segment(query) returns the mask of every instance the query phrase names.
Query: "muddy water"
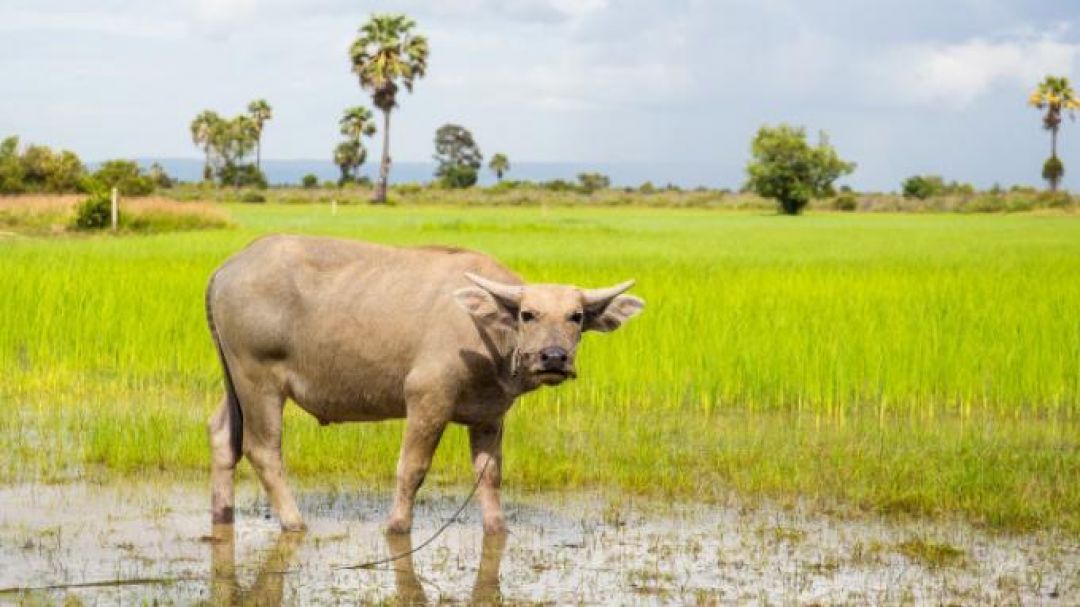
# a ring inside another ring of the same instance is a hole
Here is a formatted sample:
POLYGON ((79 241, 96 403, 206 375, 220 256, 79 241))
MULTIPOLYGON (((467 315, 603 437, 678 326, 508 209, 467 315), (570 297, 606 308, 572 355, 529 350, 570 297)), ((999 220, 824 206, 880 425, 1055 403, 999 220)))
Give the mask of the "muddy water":
POLYGON ((98 487, 83 485, 7 487, 0 490, 0 588, 23 588, 0 593, 0 603, 52 603, 75 599, 88 604, 178 603, 323 604, 458 602, 584 604, 931 603, 1080 604, 1080 538, 1062 534, 992 535, 962 523, 839 518, 818 513, 739 504, 703 507, 569 495, 510 498, 507 507, 512 533, 505 537, 483 537, 474 506, 463 520, 414 557, 374 570, 344 570, 339 567, 399 553, 428 537, 456 508, 458 495, 430 498, 419 504, 413 537, 385 537, 379 528, 389 506, 388 496, 355 492, 332 495, 309 490, 299 493, 309 529, 305 534, 280 534, 253 485, 238 488, 238 524, 211 532, 201 485, 98 487))

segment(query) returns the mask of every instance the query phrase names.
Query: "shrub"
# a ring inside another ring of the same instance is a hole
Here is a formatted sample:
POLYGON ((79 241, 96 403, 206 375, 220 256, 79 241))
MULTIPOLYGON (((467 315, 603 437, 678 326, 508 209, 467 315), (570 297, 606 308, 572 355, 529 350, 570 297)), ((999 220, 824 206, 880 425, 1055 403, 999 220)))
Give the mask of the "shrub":
POLYGON ((945 193, 945 186, 944 181, 939 175, 916 175, 905 179, 902 183, 902 193, 905 198, 913 198, 924 200, 932 196, 937 196, 945 193))
POLYGON ((252 187, 263 189, 267 188, 267 182, 263 173, 252 164, 234 165, 236 164, 227 164, 218 172, 220 183, 223 185, 237 187, 252 187))
POLYGON ((393 188, 396 193, 400 195, 414 195, 420 193, 424 189, 422 185, 415 183, 402 183, 404 184, 395 185, 393 188))
POLYGON ((255 191, 246 191, 239 197, 239 201, 245 203, 266 203, 266 198, 262 193, 255 191))
POLYGON ((853 192, 849 191, 842 191, 832 200, 832 206, 834 210, 848 212, 857 210, 857 198, 853 192))
POLYGON ((540 182, 539 186, 544 189, 555 192, 563 192, 577 190, 576 186, 568 181, 561 179, 556 179, 548 181, 540 182))
POLYGON ((656 188, 651 181, 646 181, 639 186, 638 190, 640 193, 648 195, 656 193, 656 188))
POLYGON ((82 230, 92 230, 105 228, 111 226, 111 196, 109 192, 100 190, 93 193, 78 206, 72 224, 75 229, 82 230))
POLYGON ((318 186, 318 179, 316 175, 310 173, 303 176, 302 181, 302 187, 306 189, 312 189, 318 186))
POLYGON ((579 190, 584 193, 590 194, 598 190, 607 189, 610 185, 610 179, 608 176, 594 172, 585 172, 577 175, 579 186, 579 190))
POLYGON ((441 176, 439 182, 443 187, 455 189, 461 189, 472 187, 477 182, 478 176, 478 172, 476 168, 466 165, 447 165, 440 170, 441 176))

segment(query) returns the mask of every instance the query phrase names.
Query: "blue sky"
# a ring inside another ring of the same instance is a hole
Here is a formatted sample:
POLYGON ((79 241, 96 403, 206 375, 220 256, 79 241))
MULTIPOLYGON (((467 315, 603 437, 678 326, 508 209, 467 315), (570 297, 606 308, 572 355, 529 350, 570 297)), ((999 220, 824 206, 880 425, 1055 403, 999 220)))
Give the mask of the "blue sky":
MULTIPOLYGON (((1080 4, 1072 1, 975 0, 883 2, 868 0, 461 0, 378 2, 331 0, 168 0, 5 0, 0 7, 0 134, 19 134, 24 140, 72 149, 88 160, 116 157, 198 157, 186 126, 205 107, 227 114, 240 113, 250 98, 267 97, 276 113, 265 134, 264 158, 326 158, 337 139, 336 122, 343 107, 367 102, 348 69, 346 49, 358 26, 371 12, 400 11, 414 16, 432 49, 429 75, 402 99, 392 128, 394 159, 404 162, 430 159, 434 129, 447 121, 471 128, 484 152, 504 151, 517 161, 686 162, 713 164, 722 183, 740 184, 752 134, 763 123, 789 122, 827 131, 842 155, 860 165, 848 182, 862 188, 893 189, 909 173, 932 172, 982 185, 1036 182, 1050 143, 1036 111, 1024 106, 1027 92, 1046 73, 1069 75, 1080 84, 1080 4)), ((1080 126, 1067 121, 1061 138, 1067 185, 1080 186, 1080 126)))

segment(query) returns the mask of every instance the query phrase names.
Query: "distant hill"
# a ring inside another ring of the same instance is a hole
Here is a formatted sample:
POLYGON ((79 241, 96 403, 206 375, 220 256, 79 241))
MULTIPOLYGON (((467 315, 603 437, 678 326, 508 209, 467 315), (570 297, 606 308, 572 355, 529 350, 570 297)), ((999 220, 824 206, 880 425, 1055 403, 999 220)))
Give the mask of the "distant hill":
MULTIPOLYGON (((637 186, 649 180, 658 188, 670 183, 686 188, 701 186, 716 187, 738 187, 738 183, 725 182, 724 177, 732 171, 703 163, 596 163, 574 162, 515 162, 511 160, 512 167, 505 179, 541 181, 556 179, 574 180, 579 172, 599 172, 609 176, 615 186, 637 186)), ((298 184, 304 175, 312 172, 321 180, 337 180, 339 173, 337 167, 328 161, 309 159, 279 160, 263 159, 262 167, 270 184, 298 184)), ((145 168, 156 162, 160 163, 169 175, 185 181, 196 181, 201 178, 203 163, 202 159, 182 158, 137 158, 137 162, 145 168)), ((394 164, 391 174, 391 183, 425 183, 432 180, 435 166, 432 162, 399 162, 394 164)), ((486 167, 481 170, 480 182, 483 186, 495 183, 495 176, 486 167)), ((363 167, 362 173, 373 178, 378 164, 369 163, 363 167)), ((90 163, 91 169, 98 163, 90 163)))

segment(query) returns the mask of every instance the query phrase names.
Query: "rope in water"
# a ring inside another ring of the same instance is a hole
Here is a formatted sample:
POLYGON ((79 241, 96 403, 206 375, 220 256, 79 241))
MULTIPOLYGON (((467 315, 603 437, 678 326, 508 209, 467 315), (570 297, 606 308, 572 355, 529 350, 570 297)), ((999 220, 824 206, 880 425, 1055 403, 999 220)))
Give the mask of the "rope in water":
MULTIPOLYGON (((409 550, 389 557, 353 565, 334 567, 338 570, 372 569, 377 566, 393 562, 412 555, 418 552, 429 545, 443 533, 450 525, 454 524, 476 493, 482 481, 488 466, 494 458, 488 453, 488 457, 477 476, 471 490, 451 517, 428 538, 423 542, 409 550)), ((494 444, 498 444, 502 434, 503 425, 500 424, 494 444)))

